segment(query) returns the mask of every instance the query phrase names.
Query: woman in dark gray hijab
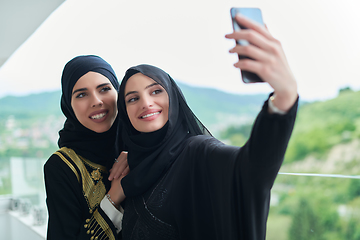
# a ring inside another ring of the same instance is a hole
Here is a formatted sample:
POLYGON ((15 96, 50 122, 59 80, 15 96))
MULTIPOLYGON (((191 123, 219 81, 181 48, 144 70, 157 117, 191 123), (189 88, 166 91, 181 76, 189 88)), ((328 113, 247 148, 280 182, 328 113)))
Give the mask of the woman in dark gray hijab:
POLYGON ((257 74, 275 90, 264 104, 254 123, 250 138, 244 146, 240 147, 226 145, 213 137, 190 109, 176 83, 165 71, 150 65, 138 65, 128 69, 120 85, 118 101, 121 137, 128 150, 128 161, 131 172, 121 181, 126 197, 124 204, 123 239, 145 239, 150 240, 173 239, 264 240, 266 235, 266 223, 268 215, 271 189, 283 160, 296 117, 298 98, 296 82, 289 68, 279 42, 271 36, 267 30, 241 17, 238 22, 248 28, 247 34, 237 32, 227 35, 228 38, 247 40, 255 45, 247 47, 237 46, 230 51, 248 56, 252 59, 240 59, 236 66, 257 74))
POLYGON ((74 57, 64 68, 61 81, 62 85, 61 108, 66 118, 63 129, 59 133, 58 145, 60 149, 53 154, 47 161, 44 167, 45 183, 47 196, 46 200, 49 214, 47 239, 118 239, 122 217, 120 210, 120 202, 125 198, 120 183, 120 178, 115 176, 115 179, 109 178, 109 169, 112 169, 111 175, 119 174, 125 170, 126 174, 126 153, 120 153, 123 148, 123 144, 119 142, 115 145, 118 124, 117 109, 117 97, 119 85, 115 73, 110 65, 100 57, 91 55, 74 57))

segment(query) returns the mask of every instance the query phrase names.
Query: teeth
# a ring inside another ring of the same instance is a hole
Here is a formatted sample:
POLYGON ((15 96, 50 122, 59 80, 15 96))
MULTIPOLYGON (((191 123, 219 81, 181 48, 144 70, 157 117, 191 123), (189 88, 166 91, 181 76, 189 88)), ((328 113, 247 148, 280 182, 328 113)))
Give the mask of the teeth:
POLYGON ((161 112, 154 112, 156 113, 151 113, 143 116, 141 117, 142 119, 155 115, 159 114, 161 112))
POLYGON ((98 114, 90 117, 93 119, 99 119, 105 116, 107 114, 105 113, 100 113, 102 114, 98 114))

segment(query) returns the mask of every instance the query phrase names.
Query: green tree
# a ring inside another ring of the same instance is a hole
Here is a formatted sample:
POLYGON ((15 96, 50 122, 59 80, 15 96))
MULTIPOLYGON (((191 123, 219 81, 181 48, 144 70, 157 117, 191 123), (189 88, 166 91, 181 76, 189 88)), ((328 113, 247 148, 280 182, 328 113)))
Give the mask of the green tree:
POLYGON ((360 197, 360 179, 351 179, 348 189, 348 196, 350 201, 357 197, 360 197))
POLYGON ((347 228, 345 232, 345 239, 354 240, 360 240, 360 222, 357 220, 353 218, 351 218, 348 223, 347 228))
POLYGON ((231 126, 222 132, 220 134, 220 138, 230 140, 230 144, 236 146, 242 146, 245 144, 249 137, 251 132, 252 126, 252 124, 244 124, 246 125, 235 126, 231 126))
POLYGON ((312 206, 309 203, 307 199, 301 198, 298 207, 293 216, 292 223, 289 230, 289 240, 323 240, 323 230, 320 223, 319 218, 313 210, 312 206))

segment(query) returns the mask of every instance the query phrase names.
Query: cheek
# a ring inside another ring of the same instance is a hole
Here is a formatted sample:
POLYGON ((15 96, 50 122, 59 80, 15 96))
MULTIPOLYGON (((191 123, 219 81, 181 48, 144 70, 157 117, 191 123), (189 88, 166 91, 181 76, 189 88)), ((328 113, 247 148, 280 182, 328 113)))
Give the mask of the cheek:
POLYGON ((126 107, 126 112, 127 110, 128 117, 131 123, 133 124, 134 116, 134 108, 130 106, 131 107, 126 107))
POLYGON ((117 106, 118 95, 116 91, 113 91, 113 100, 115 105, 117 106))
POLYGON ((72 101, 71 106, 73 110, 73 111, 77 117, 80 115, 81 111, 82 108, 80 103, 78 102, 73 103, 72 101))
POLYGON ((107 105, 115 106, 116 108, 117 104, 117 99, 118 97, 115 91, 110 94, 104 96, 103 100, 107 102, 109 104, 107 105))
POLYGON ((165 100, 163 105, 166 112, 166 117, 168 120, 169 112, 169 100, 167 99, 165 100))
POLYGON ((83 124, 84 119, 87 118, 86 114, 86 110, 84 104, 85 103, 75 103, 77 104, 72 104, 73 112, 74 110, 75 115, 79 122, 83 124))

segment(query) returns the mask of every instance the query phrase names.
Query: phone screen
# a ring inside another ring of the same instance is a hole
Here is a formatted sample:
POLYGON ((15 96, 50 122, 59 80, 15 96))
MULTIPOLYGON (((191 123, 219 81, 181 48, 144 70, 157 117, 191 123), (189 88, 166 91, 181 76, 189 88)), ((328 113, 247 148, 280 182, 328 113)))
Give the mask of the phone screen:
POLYGON ((261 24, 262 25, 264 25, 263 22, 261 11, 259 8, 231 8, 231 13, 232 17, 235 17, 238 13, 243 15, 261 24))

